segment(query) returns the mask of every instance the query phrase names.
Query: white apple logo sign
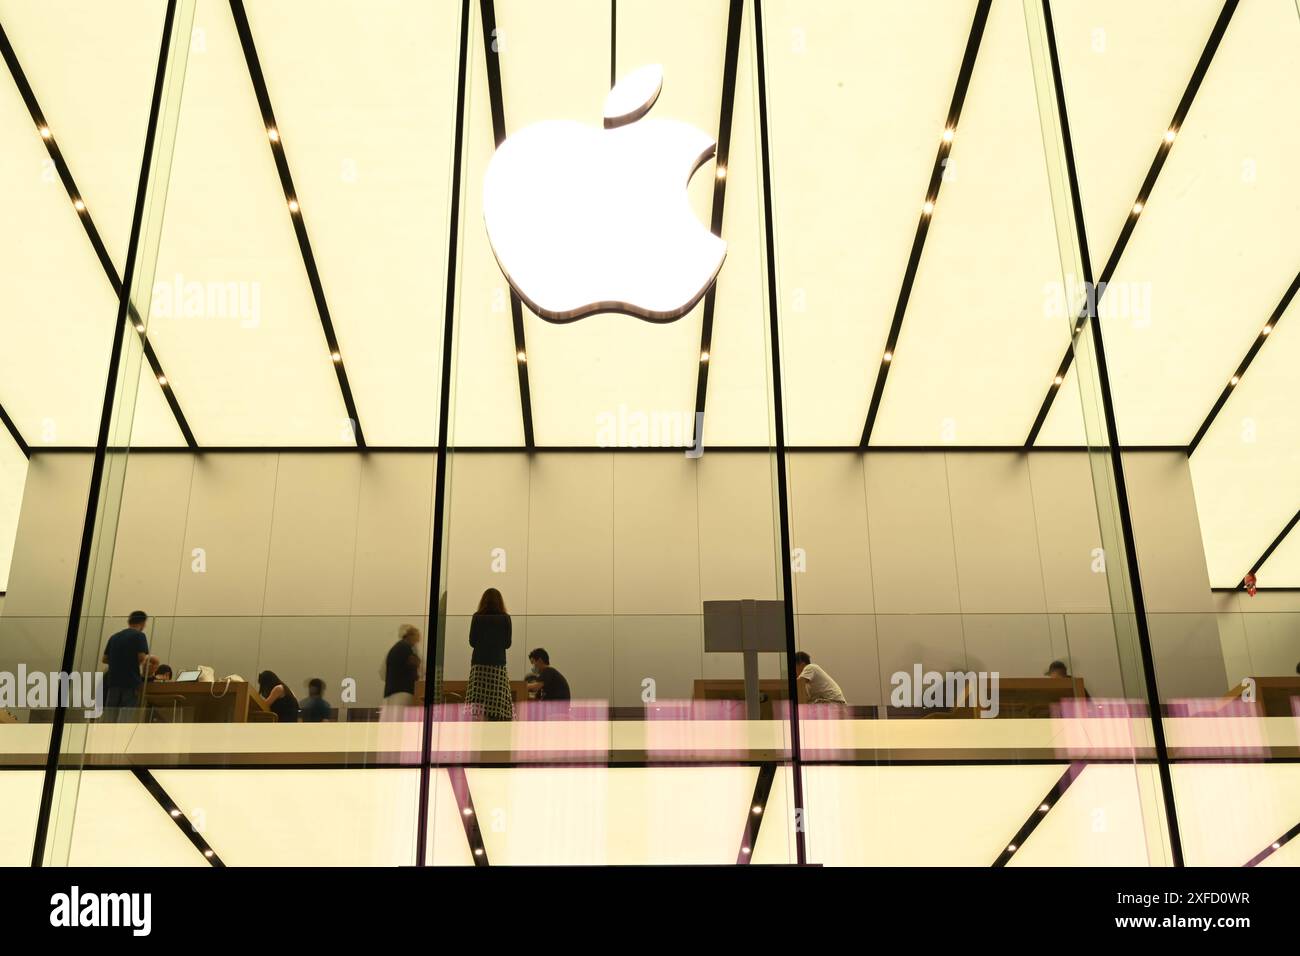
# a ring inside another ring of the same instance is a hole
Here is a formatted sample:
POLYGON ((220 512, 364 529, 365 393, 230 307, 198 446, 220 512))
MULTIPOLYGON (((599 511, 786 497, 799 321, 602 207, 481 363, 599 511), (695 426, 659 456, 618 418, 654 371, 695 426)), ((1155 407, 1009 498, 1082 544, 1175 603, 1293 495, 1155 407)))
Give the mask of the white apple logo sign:
POLYGON ((672 322, 689 312, 709 289, 725 259, 727 244, 708 230, 691 211, 686 187, 695 171, 716 153, 713 137, 686 123, 668 119, 642 119, 657 100, 662 84, 662 68, 654 64, 634 71, 612 89, 605 102, 604 130, 565 119, 530 125, 506 139, 495 153, 484 176, 483 205, 487 234, 500 268, 517 295, 539 316, 555 323, 571 322, 600 312, 620 312, 653 322, 672 322))

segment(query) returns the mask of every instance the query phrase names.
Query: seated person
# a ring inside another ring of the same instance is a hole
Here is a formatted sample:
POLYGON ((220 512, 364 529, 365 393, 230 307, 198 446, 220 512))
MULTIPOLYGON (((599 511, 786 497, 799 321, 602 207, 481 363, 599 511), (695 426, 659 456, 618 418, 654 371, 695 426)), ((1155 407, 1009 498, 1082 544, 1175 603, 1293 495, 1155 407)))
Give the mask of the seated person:
POLYGON ((1070 676, 1068 669, 1065 663, 1059 660, 1055 660, 1050 663, 1049 667, 1045 673, 1047 677, 1068 679, 1070 676))
POLYGON ((280 723, 297 723, 299 715, 299 705, 295 696, 273 671, 264 670, 258 676, 259 693, 270 710, 276 714, 280 723))
POLYGON ((529 659, 536 673, 536 677, 527 681, 528 692, 540 701, 571 700, 570 687, 565 677, 555 668, 551 666, 548 652, 543 648, 538 647, 529 653, 529 659))
POLYGON ((819 666, 812 663, 810 655, 802 650, 795 654, 796 678, 800 703, 826 703, 848 705, 839 685, 819 666))
POLYGON ((158 664, 149 678, 149 682, 169 682, 173 680, 173 672, 169 665, 165 664, 158 664))
POLYGON ((332 708, 328 701, 324 699, 323 694, 325 685, 323 680, 319 678, 312 678, 308 684, 308 698, 302 702, 300 710, 303 722, 324 722, 330 719, 332 708))

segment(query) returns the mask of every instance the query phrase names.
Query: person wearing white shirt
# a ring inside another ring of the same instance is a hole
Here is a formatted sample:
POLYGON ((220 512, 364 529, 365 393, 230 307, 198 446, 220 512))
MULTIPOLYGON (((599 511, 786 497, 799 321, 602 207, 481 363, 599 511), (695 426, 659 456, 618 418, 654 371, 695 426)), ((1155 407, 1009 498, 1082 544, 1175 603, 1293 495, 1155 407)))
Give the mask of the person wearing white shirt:
POLYGON ((802 650, 795 654, 795 666, 799 698, 801 703, 848 705, 839 684, 823 669, 812 663, 810 655, 802 650))

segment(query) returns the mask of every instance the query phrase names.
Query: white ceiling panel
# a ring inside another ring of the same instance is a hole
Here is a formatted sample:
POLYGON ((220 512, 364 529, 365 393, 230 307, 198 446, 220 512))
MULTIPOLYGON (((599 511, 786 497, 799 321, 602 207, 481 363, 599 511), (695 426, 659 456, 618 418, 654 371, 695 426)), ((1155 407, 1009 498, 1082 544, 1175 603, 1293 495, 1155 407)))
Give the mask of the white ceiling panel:
MULTIPOLYGON (((199 0, 186 76, 149 322, 149 333, 200 445, 352 445, 353 441, 342 398, 236 30, 228 3, 199 0)), ((310 196, 302 196, 302 212, 309 235, 315 230, 310 196)))
POLYGON ((1223 5, 1220 0, 1051 0, 1052 16, 1093 269, 1099 275, 1111 252, 1204 47, 1223 5))
MULTIPOLYGON (((1300 508, 1300 420, 1296 414, 1296 371, 1300 366, 1300 299, 1295 300, 1282 317, 1189 461, 1212 587, 1234 587, 1300 508)), ((1286 555, 1261 578, 1260 585, 1293 586, 1300 582, 1300 576, 1289 575, 1286 555)), ((1232 368, 1239 359, 1228 358, 1232 368)))
POLYGON ((772 185, 782 333, 787 442, 798 445, 855 445, 859 440, 976 5, 938 0, 905 4, 809 4, 783 0, 765 5, 772 185))
POLYGON ((367 443, 374 445, 436 445, 459 45, 459 3, 431 4, 409 0, 364 7, 348 0, 249 3, 248 14, 299 198, 308 212, 312 244, 367 443))
MULTIPOLYGON (((1300 230, 1279 229, 1279 223, 1300 219, 1300 180, 1295 175, 1295 156, 1300 154, 1300 125, 1295 124, 1295 91, 1300 88, 1300 21, 1294 0, 1254 0, 1239 6, 1158 179, 1100 307, 1121 440, 1128 444, 1188 443, 1226 382, 1300 266, 1300 230)), ((1164 131, 1158 128, 1151 132, 1152 149, 1164 131)))
MULTIPOLYGON (((988 19, 896 348, 871 440, 880 445, 991 444, 1015 445, 1024 441, 1069 340, 1070 318, 1049 308, 1053 283, 1060 283, 1061 269, 1024 13, 1018 4, 994 3, 988 19)), ((938 146, 942 125, 931 131, 933 147, 938 146)))
MULTIPOLYGON (((1294 527, 1257 573, 1257 582, 1260 587, 1294 587, 1300 580, 1300 533, 1296 533, 1294 527)), ((1300 500, 1297 500, 1297 508, 1300 509, 1300 500)))

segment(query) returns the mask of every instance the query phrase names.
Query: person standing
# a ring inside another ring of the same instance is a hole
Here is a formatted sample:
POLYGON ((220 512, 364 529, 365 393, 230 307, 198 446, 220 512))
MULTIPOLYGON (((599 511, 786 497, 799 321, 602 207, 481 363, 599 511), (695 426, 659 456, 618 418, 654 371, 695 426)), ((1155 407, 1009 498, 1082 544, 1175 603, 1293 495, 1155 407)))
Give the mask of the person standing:
POLYGON ((415 649, 421 641, 421 631, 413 625, 404 624, 399 627, 398 640, 388 653, 385 662, 384 707, 409 707, 415 704, 415 683, 420 674, 420 659, 415 649))
POLYGON ((323 696, 325 682, 319 678, 312 678, 308 683, 308 698, 301 703, 300 709, 301 721, 306 722, 324 722, 329 721, 332 710, 331 705, 323 696))
POLYGON ((514 714, 512 691, 506 664, 506 651, 512 643, 512 624, 501 594, 496 588, 488 588, 483 594, 471 621, 469 643, 472 648, 471 665, 465 700, 474 718, 496 721, 513 720, 514 714))
POLYGON ((104 677, 105 707, 110 711, 110 720, 125 721, 140 703, 140 689, 144 682, 142 670, 146 662, 158 663, 156 658, 150 658, 147 637, 143 630, 148 620, 147 613, 136 610, 129 615, 127 628, 113 634, 106 643, 102 661, 108 667, 104 677))

